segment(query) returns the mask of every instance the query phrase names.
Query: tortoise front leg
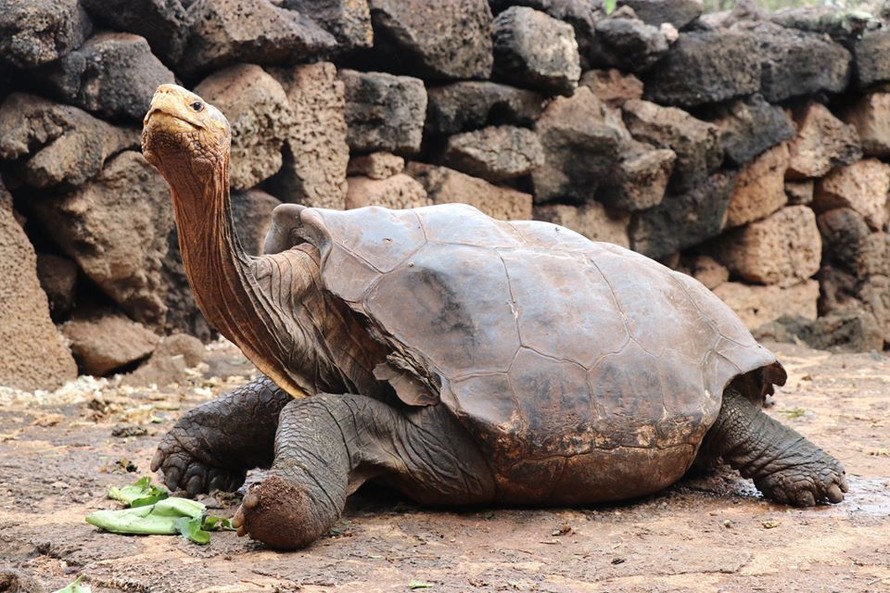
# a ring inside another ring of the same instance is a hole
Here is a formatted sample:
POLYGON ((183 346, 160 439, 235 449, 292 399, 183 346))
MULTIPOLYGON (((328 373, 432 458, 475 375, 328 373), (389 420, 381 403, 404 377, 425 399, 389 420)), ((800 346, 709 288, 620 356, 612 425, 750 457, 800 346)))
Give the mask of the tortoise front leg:
POLYGON ((707 456, 720 457, 744 477, 753 479, 756 487, 768 498, 778 502, 799 506, 811 506, 823 501, 835 503, 842 501, 848 488, 843 467, 839 461, 826 453, 797 432, 765 414, 760 407, 732 389, 728 389, 724 395, 722 407, 717 420, 706 436, 701 454, 707 456))
POLYGON ((247 470, 256 467, 267 467, 272 464, 275 436, 280 412, 293 398, 266 377, 261 377, 214 400, 203 404, 183 415, 173 428, 163 437, 151 462, 151 471, 163 470, 165 484, 172 490, 185 489, 190 496, 216 489, 231 491, 236 489, 244 482, 247 470))
POLYGON ((442 405, 414 409, 406 412, 365 396, 318 394, 305 399, 292 401, 282 411, 275 443, 275 460, 265 479, 251 486, 234 518, 239 535, 249 535, 277 549, 295 549, 307 545, 326 533, 342 513, 348 495, 369 479, 377 479, 400 490, 412 499, 431 504, 468 504, 492 501, 495 491, 493 477, 473 439, 442 405))

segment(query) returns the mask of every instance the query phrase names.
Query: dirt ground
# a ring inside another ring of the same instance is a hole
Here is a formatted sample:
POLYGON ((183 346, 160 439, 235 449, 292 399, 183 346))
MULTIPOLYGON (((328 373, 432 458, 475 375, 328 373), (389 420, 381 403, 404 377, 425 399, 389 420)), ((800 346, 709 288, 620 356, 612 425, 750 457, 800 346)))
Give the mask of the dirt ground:
MULTIPOLYGON (((23 394, 0 389, 0 591, 55 591, 82 573, 94 592, 213 592, 428 591, 436 593, 474 591, 605 592, 890 592, 890 357, 882 354, 830 354, 791 345, 774 345, 791 376, 770 411, 845 462, 851 490, 843 504, 799 510, 764 502, 749 483, 728 471, 687 479, 667 491, 632 504, 591 508, 519 509, 488 508, 461 510, 423 509, 383 491, 358 493, 332 532, 305 551, 278 554, 231 532, 215 533, 209 546, 200 546, 176 536, 131 537, 103 533, 84 522, 85 514, 117 505, 105 497, 106 487, 125 485, 147 474, 157 441, 183 411, 243 381, 253 370, 230 346, 216 345, 208 350, 207 363, 178 386, 159 389, 125 387, 117 381, 83 379, 55 393, 23 394)), ((219 506, 213 513, 230 516, 238 499, 204 501, 219 506)))

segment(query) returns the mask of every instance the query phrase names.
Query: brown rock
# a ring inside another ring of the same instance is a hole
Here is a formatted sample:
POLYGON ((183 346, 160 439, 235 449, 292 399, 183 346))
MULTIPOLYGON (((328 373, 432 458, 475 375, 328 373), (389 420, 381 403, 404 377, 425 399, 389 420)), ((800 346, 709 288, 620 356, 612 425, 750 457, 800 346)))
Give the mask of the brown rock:
POLYGON ((405 161, 402 157, 385 152, 378 152, 367 155, 357 157, 350 160, 347 169, 347 174, 351 176, 355 176, 359 175, 378 180, 385 179, 402 172, 405 167, 405 161))
POLYGON ((814 181, 810 178, 809 180, 799 181, 786 180, 785 185, 785 192, 788 199, 788 203, 792 205, 808 205, 812 203, 814 194, 814 181))
POLYGON ((626 74, 616 69, 609 69, 605 70, 591 70, 584 73, 581 78, 580 84, 588 87, 599 100, 611 107, 621 107, 627 100, 642 99, 643 93, 643 83, 634 74, 626 74))
POLYGON ((890 166, 875 159, 866 159, 849 165, 836 168, 816 183, 814 195, 813 207, 819 212, 841 207, 848 207, 862 214, 869 226, 876 230, 881 229, 888 219, 887 205, 890 188, 890 166))
POLYGON ((162 338, 148 360, 134 371, 124 377, 123 383, 127 385, 141 386, 150 385, 165 386, 182 381, 187 375, 186 370, 196 366, 202 362, 205 351, 203 343, 196 338, 187 334, 177 333, 162 338))
POLYGON ((339 50, 351 50, 372 47, 374 37, 371 20, 370 8, 366 0, 284 0, 284 6, 289 9, 298 11, 308 15, 336 38, 339 50))
POLYGON ((862 154, 858 134, 855 127, 845 124, 834 116, 823 104, 811 102, 794 115, 798 128, 798 135, 789 143, 790 159, 787 175, 788 179, 797 180, 822 176, 835 166, 849 164, 861 158, 862 154))
POLYGON ((272 210, 281 203, 277 198, 259 189, 252 189, 245 192, 234 192, 231 199, 232 203, 232 210, 236 231, 243 248, 249 255, 260 255, 271 220, 272 210))
POLYGON ((0 183, 0 304, 0 385, 26 390, 54 389, 77 377, 77 368, 63 338, 52 323, 47 296, 41 288, 36 271, 37 259, 33 248, 24 231, 13 215, 12 198, 0 183))
POLYGON ((785 287, 797 284, 813 275, 820 269, 822 243, 814 212, 806 206, 789 206, 778 211, 766 218, 725 234, 720 239, 717 252, 719 260, 735 274, 748 281, 763 284, 774 284, 785 287))
POLYGON ((890 92, 873 92, 860 97, 853 106, 844 113, 842 119, 847 123, 855 127, 859 135, 863 152, 866 156, 881 157, 890 156, 890 92))
POLYGON ((348 186, 346 198, 346 209, 375 205, 398 209, 424 206, 432 204, 423 186, 410 176, 401 173, 382 180, 377 180, 361 176, 347 178, 348 186))
POLYGON ((681 270, 693 277, 709 289, 712 290, 729 280, 729 270, 724 266, 708 255, 696 255, 682 260, 681 270))
POLYGON ((813 279, 782 287, 777 285, 763 286, 756 286, 733 282, 726 282, 713 289, 715 294, 739 315, 746 327, 752 330, 785 315, 799 315, 807 319, 815 319, 817 315, 817 303, 820 291, 819 283, 813 279))
POLYGON ((301 203, 308 206, 341 209, 345 206, 346 180, 346 169, 349 157, 346 120, 344 116, 345 102, 344 87, 333 64, 322 62, 298 66, 291 69, 275 69, 270 72, 284 88, 291 111, 291 125, 286 127, 285 148, 282 168, 269 183, 269 189, 284 201, 301 203))
POLYGON ((612 243, 629 248, 628 228, 630 217, 626 214, 608 211, 600 202, 592 201, 580 206, 574 206, 559 204, 535 206, 534 211, 535 219, 553 223, 573 230, 594 241, 603 241, 612 243))
POLYGON ((451 169, 413 162, 408 164, 406 172, 422 184, 434 204, 453 203, 465 203, 473 206, 491 217, 502 220, 528 220, 532 218, 532 196, 528 194, 511 189, 493 185, 481 179, 469 176, 451 169))
POLYGON ((740 172, 727 211, 727 227, 738 226, 764 218, 785 205, 788 200, 785 190, 784 179, 789 160, 789 151, 785 143, 767 151, 753 161, 740 172))
POLYGON ((74 319, 64 324, 61 329, 71 345, 71 349, 83 373, 98 376, 104 376, 147 357, 154 351, 159 340, 158 336, 143 326, 117 313, 107 311, 84 318, 74 319))
POLYGON ((154 325, 163 324, 166 309, 164 294, 166 287, 161 275, 168 247, 168 237, 173 227, 173 217, 167 184, 141 154, 133 151, 126 151, 110 160, 99 176, 75 191, 51 200, 38 200, 34 202, 36 216, 56 242, 105 293, 136 319, 154 325))
POLYGON ((657 149, 642 142, 630 141, 625 143, 618 165, 613 174, 612 179, 606 181, 597 193, 597 199, 609 206, 629 211, 643 210, 656 206, 663 200, 676 160, 676 153, 669 149, 657 149))
POLYGON ((207 77, 195 88, 195 92, 220 109, 229 121, 232 131, 232 143, 230 169, 230 182, 233 188, 242 190, 252 187, 276 173, 282 166, 282 148, 292 121, 292 114, 285 91, 279 83, 259 66, 251 64, 242 64, 219 71, 207 77))
POLYGON ((58 322, 67 318, 75 305, 75 295, 77 286, 78 270, 76 263, 67 258, 52 254, 37 254, 37 271, 40 283, 48 298, 51 316, 54 321, 58 322))
POLYGON ((514 126, 497 126, 450 136, 442 159, 443 165, 492 182, 496 182, 526 175, 544 162, 543 149, 535 133, 528 129, 514 126))
POLYGON ((127 148, 139 147, 139 134, 137 130, 114 127, 75 107, 56 104, 36 96, 14 92, 0 106, 0 158, 9 160, 20 159, 24 161, 22 174, 26 183, 35 187, 44 188, 58 185, 77 186, 94 177, 101 169, 109 157, 127 148))

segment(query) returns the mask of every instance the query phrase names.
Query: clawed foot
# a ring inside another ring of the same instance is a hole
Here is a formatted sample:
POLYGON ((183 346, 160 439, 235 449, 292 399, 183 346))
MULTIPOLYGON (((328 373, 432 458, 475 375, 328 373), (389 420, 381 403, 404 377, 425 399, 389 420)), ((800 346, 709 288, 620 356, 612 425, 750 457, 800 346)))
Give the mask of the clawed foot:
POLYGON ((781 503, 802 507, 809 507, 823 502, 838 503, 844 500, 844 493, 849 491, 844 470, 840 462, 826 455, 821 462, 792 466, 754 479, 755 484, 765 497, 781 503))
POLYGON ((273 474, 257 484, 251 486, 233 517, 233 523, 239 536, 247 535, 271 547, 284 550, 292 550, 306 546, 325 532, 330 527, 317 517, 310 515, 313 504, 304 490, 273 474))
POLYGON ((213 490, 234 491, 245 481, 246 470, 233 470, 219 467, 200 459, 190 451, 201 450, 196 446, 189 446, 191 440, 188 436, 181 437, 175 428, 163 438, 151 462, 151 471, 161 470, 164 475, 163 483, 171 490, 184 490, 192 497, 198 494, 207 493, 213 490))

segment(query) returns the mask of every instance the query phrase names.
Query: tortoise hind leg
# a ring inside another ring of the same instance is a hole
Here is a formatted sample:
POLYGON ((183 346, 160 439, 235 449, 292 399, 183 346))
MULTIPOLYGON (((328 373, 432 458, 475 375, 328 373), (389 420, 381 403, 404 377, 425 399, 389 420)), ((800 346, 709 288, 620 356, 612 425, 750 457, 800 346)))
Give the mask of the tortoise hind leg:
POLYGON ((366 396, 318 394, 308 398, 291 402, 281 412, 275 446, 275 459, 271 469, 262 481, 251 486, 235 516, 239 535, 249 535, 277 549, 295 549, 307 545, 328 531, 343 511, 347 496, 369 479, 379 479, 421 502, 433 504, 464 504, 488 501, 494 497, 494 482, 488 467, 470 436, 441 405, 414 409, 406 413, 366 396))
POLYGON ((172 490, 185 489, 191 496, 214 489, 230 491, 237 489, 245 480, 247 470, 256 467, 268 467, 272 462, 274 438, 280 411, 292 398, 267 377, 260 377, 214 400, 205 403, 186 413, 162 439, 151 463, 151 471, 163 470, 165 484, 172 490))
POLYGON ((783 425, 763 412, 756 404, 731 388, 724 393, 722 407, 717 420, 705 437, 700 455, 720 457, 747 478, 753 478, 756 487, 769 499, 797 506, 812 506, 822 501, 841 502, 847 485, 842 464, 792 429, 783 425))

